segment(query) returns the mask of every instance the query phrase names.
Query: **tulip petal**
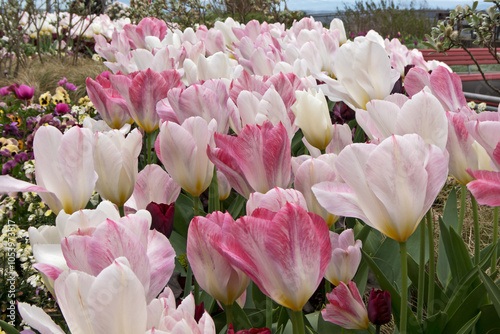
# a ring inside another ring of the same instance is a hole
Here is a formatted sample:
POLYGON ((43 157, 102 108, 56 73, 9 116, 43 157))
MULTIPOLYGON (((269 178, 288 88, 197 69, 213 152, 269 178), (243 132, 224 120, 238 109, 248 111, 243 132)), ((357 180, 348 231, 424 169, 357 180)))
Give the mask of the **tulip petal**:
POLYGON ((20 302, 17 306, 20 314, 24 322, 33 328, 37 330, 42 334, 64 334, 64 332, 42 309, 36 306, 27 304, 27 303, 20 302))
POLYGON ((467 170, 476 180, 472 181, 467 184, 467 188, 471 191, 472 194, 479 204, 484 205, 492 206, 493 207, 500 206, 500 173, 492 171, 485 171, 477 170, 473 171, 469 169, 467 170))

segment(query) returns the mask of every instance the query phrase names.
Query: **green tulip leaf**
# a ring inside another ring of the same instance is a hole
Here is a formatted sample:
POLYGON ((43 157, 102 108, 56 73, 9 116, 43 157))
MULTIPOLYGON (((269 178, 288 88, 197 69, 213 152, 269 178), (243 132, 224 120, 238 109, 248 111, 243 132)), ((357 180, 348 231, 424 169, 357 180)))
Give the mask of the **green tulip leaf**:
POLYGON ((457 333, 458 334, 466 334, 470 333, 478 321, 482 313, 480 311, 476 316, 468 321, 457 333))
POLYGON ((492 303, 496 310, 499 317, 500 317, 500 289, 489 276, 480 271, 479 274, 480 278, 484 284, 485 287, 488 293, 488 295, 492 303))
POLYGON ((439 219, 440 229, 442 240, 449 264, 451 275, 451 280, 449 285, 447 291, 453 291, 458 283, 459 279, 467 275, 473 268, 472 262, 465 244, 460 236, 455 231, 452 227, 446 226, 441 217, 439 219))
MULTIPOLYGON (((382 270, 368 254, 362 250, 362 255, 364 260, 368 265, 374 274, 382 290, 388 291, 391 295, 392 310, 396 324, 399 326, 400 318, 401 301, 401 297, 399 292, 397 288, 389 281, 382 270)), ((408 304, 408 311, 407 332, 412 334, 423 333, 422 329, 414 314, 408 304)))
POLYGON ((246 201, 247 201, 244 197, 237 193, 235 193, 235 198, 231 199, 231 203, 227 209, 227 210, 231 215, 234 219, 236 219, 245 214, 246 208, 246 201))
POLYGON ((447 324, 448 316, 447 314, 440 311, 439 312, 425 319, 423 325, 425 334, 426 333, 441 333, 447 324))
POLYGON ((12 326, 6 322, 1 320, 0 321, 0 328, 7 334, 19 334, 20 332, 12 326))
POLYGON ((444 334, 448 333, 453 334, 457 333, 468 321, 476 316, 480 311, 481 313, 480 307, 484 304, 486 295, 486 289, 482 283, 478 286, 470 293, 466 297, 462 299, 460 304, 458 308, 453 314, 448 312, 449 318, 447 325, 443 331, 444 334))
MULTIPOLYGON (((442 219, 444 224, 449 228, 451 226, 457 231, 458 225, 458 217, 457 200, 456 191, 454 187, 450 192, 444 208, 443 215, 442 219)), ((437 264, 437 268, 436 272, 439 280, 445 288, 450 277, 450 270, 449 263, 446 252, 444 247, 442 234, 441 236, 440 234, 439 241, 438 257, 437 264)))

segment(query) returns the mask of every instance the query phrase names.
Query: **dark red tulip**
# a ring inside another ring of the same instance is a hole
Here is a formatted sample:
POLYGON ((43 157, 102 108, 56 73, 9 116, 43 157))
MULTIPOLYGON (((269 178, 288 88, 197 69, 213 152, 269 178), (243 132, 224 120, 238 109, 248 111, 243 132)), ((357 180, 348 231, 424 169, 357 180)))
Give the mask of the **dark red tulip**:
POLYGON ((376 325, 382 325, 387 323, 391 321, 391 296, 388 291, 376 290, 372 288, 369 298, 367 307, 368 311, 368 315, 370 322, 376 325))
POLYGON ((247 329, 241 330, 235 333, 233 328, 232 324, 230 324, 228 329, 227 334, 270 334, 272 333, 270 329, 263 327, 265 328, 261 328, 257 329, 258 328, 247 329))
POLYGON ((159 232, 163 234, 168 238, 171 234, 173 229, 174 219, 174 210, 175 206, 174 203, 168 204, 160 204, 152 202, 147 205, 146 210, 149 211, 152 216, 152 220, 151 229, 155 229, 159 232))

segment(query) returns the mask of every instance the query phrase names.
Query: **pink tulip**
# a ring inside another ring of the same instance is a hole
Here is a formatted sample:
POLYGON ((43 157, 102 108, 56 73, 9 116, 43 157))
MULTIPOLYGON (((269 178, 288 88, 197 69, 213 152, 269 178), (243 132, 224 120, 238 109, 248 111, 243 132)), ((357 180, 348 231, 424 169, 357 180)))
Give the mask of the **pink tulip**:
POLYGON ((184 189, 194 196, 198 196, 207 189, 211 182, 213 175, 213 170, 214 166, 207 156, 207 147, 214 146, 213 141, 213 136, 217 125, 214 119, 208 125, 205 120, 200 117, 190 117, 180 125, 173 122, 164 122, 161 126, 160 131, 155 144, 155 150, 159 158, 162 162, 172 179, 184 189))
POLYGON ((336 286, 343 282, 347 284, 352 280, 355 275, 361 260, 361 253, 362 241, 354 239, 354 233, 352 229, 348 229, 339 234, 330 231, 330 240, 332 244, 332 257, 329 265, 326 271, 325 276, 326 279, 336 286))
POLYGON ((281 123, 275 126, 266 120, 262 126, 256 125, 247 125, 238 136, 232 136, 216 133, 214 137, 217 148, 208 148, 207 152, 210 159, 225 175, 234 189, 247 198, 251 192, 257 191, 263 193, 275 187, 287 188, 290 182, 291 170, 291 150, 290 141, 285 128, 281 123))
POLYGON ((87 92, 89 97, 97 111, 105 122, 112 128, 119 129, 128 123, 132 122, 126 101, 111 84, 109 77, 110 73, 107 70, 96 77, 95 81, 89 77, 86 80, 87 92))
POLYGON ((326 295, 329 302, 324 310, 321 311, 324 320, 329 321, 347 329, 365 329, 369 327, 369 321, 367 311, 359 292, 355 283, 351 281, 348 287, 343 281, 330 293, 326 295))
POLYGON ((132 118, 146 133, 150 133, 158 128, 160 118, 156 111, 156 106, 158 102, 166 97, 170 89, 181 86, 180 75, 176 70, 168 70, 159 73, 150 69, 134 72, 128 75, 110 75, 110 81, 113 86, 127 102, 129 113, 132 118))
POLYGON ((437 97, 445 110, 455 112, 459 111, 462 107, 467 106, 467 103, 462 90, 462 83, 458 75, 449 71, 448 69, 442 66, 437 66, 430 75, 426 70, 419 68, 412 68, 405 77, 404 84, 405 88, 409 95, 411 97, 424 89, 424 87, 429 87, 433 95, 437 97))
POLYGON ((95 151, 94 155, 95 167, 98 177, 96 184, 96 189, 103 198, 112 202, 118 206, 123 206, 132 194, 135 185, 138 172, 138 159, 142 146, 142 137, 139 130, 135 129, 125 137, 120 131, 116 130, 95 134, 95 151))
MULTIPOLYGON (((475 179, 467 184, 467 188, 471 191, 472 194, 479 204, 483 205, 487 205, 492 207, 496 207, 500 206, 500 172, 480 170, 475 171, 468 169, 469 174, 475 179)), ((496 160, 500 163, 500 159, 496 160)))
POLYGON ((35 133, 33 148, 37 167, 35 173, 37 185, 15 179, 9 176, 0 176, 0 192, 6 193, 11 192, 38 192, 43 201, 57 214, 62 210, 70 214, 86 206, 90 197, 94 191, 97 175, 94 169, 93 153, 94 149, 94 139, 90 130, 77 127, 73 127, 63 134, 56 128, 52 126, 43 126, 35 133))
POLYGON ((14 88, 15 93, 17 98, 23 100, 29 100, 33 97, 34 93, 34 88, 33 86, 19 85, 20 86, 14 88))
POLYGON ((397 241, 402 242, 406 241, 414 231, 425 214, 431 206, 446 180, 448 173, 448 155, 435 146, 425 143, 421 137, 415 134, 400 136, 395 135, 384 140, 377 146, 373 144, 353 144, 345 148, 339 155, 335 164, 337 176, 345 182, 325 182, 315 185, 312 189, 319 203, 331 213, 340 216, 354 217, 363 220, 365 223, 397 241))
POLYGON ((358 123, 363 129, 370 139, 376 143, 394 134, 401 135, 412 133, 418 134, 424 139, 426 143, 433 144, 444 150, 446 146, 448 135, 447 121, 445 112, 438 99, 426 90, 424 90, 414 95, 410 100, 399 94, 392 95, 383 100, 372 100, 366 104, 366 110, 362 109, 356 109, 356 119, 358 123))
POLYGON ((155 298, 164 288, 173 272, 174 266, 175 252, 167 238, 162 234, 154 230, 150 232, 151 216, 146 212, 141 211, 136 214, 124 217, 117 221, 107 220, 101 223, 95 228, 80 230, 62 240, 61 245, 64 256, 70 269, 83 271, 91 275, 97 276, 118 257, 125 257, 130 264, 130 268, 135 274, 142 285, 148 302, 155 298))
POLYGON ((220 80, 210 80, 198 85, 194 84, 185 89, 177 88, 171 89, 168 94, 168 98, 161 101, 157 104, 157 110, 162 120, 167 121, 173 121, 179 124, 183 123, 189 117, 199 116, 209 122, 214 118, 217 122, 217 132, 223 133, 227 133, 229 126, 229 118, 233 108, 231 103, 228 103, 229 98, 225 84, 220 80))
POLYGON ((463 112, 447 112, 446 115, 448 119, 448 139, 446 148, 450 155, 449 166, 449 173, 462 184, 465 185, 474 179, 467 171, 467 169, 478 170, 484 168, 490 169, 489 164, 489 158, 486 151, 472 136, 467 129, 466 123, 475 117, 463 112), (483 167, 483 161, 488 165, 483 167))
POLYGON ((138 174, 133 193, 130 199, 124 205, 129 208, 136 211, 141 209, 145 209, 152 202, 163 204, 170 204, 175 202, 180 193, 181 188, 159 165, 153 164, 149 164, 138 174))
POLYGON ((95 277, 80 271, 66 272, 60 275, 55 284, 55 291, 58 303, 69 329, 73 333, 128 333, 132 334, 143 333, 147 330, 147 304, 144 289, 140 281, 130 267, 126 258, 122 258, 111 261, 110 265, 106 267, 95 277))
POLYGON ((492 166, 498 171, 500 171, 500 164, 495 156, 497 151, 500 149, 498 145, 500 141, 500 119, 497 112, 484 112, 476 116, 476 120, 472 120, 465 123, 465 126, 470 135, 485 149, 492 161, 492 166))
POLYGON ((318 214, 327 222, 328 226, 332 226, 338 219, 338 217, 327 212, 318 202, 311 188, 314 185, 324 181, 336 181, 336 173, 334 167, 334 163, 337 157, 335 154, 324 154, 315 159, 308 156, 303 156, 292 158, 292 167, 295 176, 294 187, 303 194, 306 200, 308 211, 318 214))
POLYGON ((198 321, 195 319, 196 311, 196 307, 194 298, 192 294, 183 299, 179 306, 176 302, 176 299, 173 292, 167 287, 162 294, 148 305, 148 327, 152 326, 151 330, 144 334, 150 334, 185 333, 208 334, 216 334, 215 325, 209 314, 205 311, 198 321))
POLYGON ((233 224, 229 224, 220 248, 231 264, 237 267, 249 276, 258 286, 262 292, 278 303, 295 311, 301 310, 318 286, 322 279, 331 257, 331 246, 328 236, 328 228, 323 219, 294 204, 288 203, 276 213, 263 209, 259 209, 253 212, 252 216, 245 216, 239 219, 233 224))
POLYGON ((234 220, 229 213, 215 212, 213 214, 209 214, 205 217, 200 216, 193 218, 189 226, 187 244, 187 256, 194 275, 201 288, 213 297, 225 305, 230 305, 240 297, 244 292, 249 283, 249 278, 243 272, 232 265, 221 253, 219 245, 223 237, 225 228, 230 225, 234 224, 234 220))
POLYGON ((247 215, 252 215, 253 212, 258 209, 261 208, 269 210, 273 212, 277 212, 284 206, 288 203, 292 203, 298 205, 306 210, 307 210, 307 206, 306 201, 302 193, 295 189, 284 189, 276 187, 263 194, 264 193, 255 192, 251 193, 247 202, 246 211, 247 215))
POLYGON ((127 35, 132 45, 133 49, 143 48, 147 48, 146 37, 151 36, 155 36, 161 41, 166 36, 168 28, 166 23, 162 20, 152 17, 146 17, 140 21, 137 25, 130 24, 126 24, 123 28, 127 35))

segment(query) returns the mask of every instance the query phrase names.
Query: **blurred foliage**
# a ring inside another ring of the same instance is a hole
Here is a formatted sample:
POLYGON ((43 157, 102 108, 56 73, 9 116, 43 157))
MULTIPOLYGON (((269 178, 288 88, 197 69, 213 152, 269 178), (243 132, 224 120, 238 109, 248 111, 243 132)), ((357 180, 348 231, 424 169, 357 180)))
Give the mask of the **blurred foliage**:
POLYGON ((427 14, 423 9, 427 8, 427 1, 411 1, 405 2, 405 6, 403 7, 392 0, 382 0, 379 2, 358 0, 353 4, 348 4, 344 3, 344 9, 337 8, 337 17, 343 21, 347 33, 361 33, 366 32, 372 29, 377 31, 381 36, 390 38, 399 37, 398 34, 406 36, 412 39, 422 39, 432 26, 436 23, 434 19, 427 14))

